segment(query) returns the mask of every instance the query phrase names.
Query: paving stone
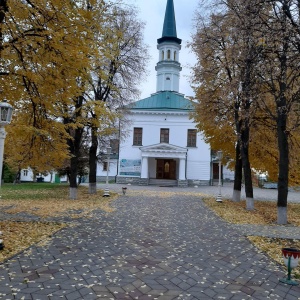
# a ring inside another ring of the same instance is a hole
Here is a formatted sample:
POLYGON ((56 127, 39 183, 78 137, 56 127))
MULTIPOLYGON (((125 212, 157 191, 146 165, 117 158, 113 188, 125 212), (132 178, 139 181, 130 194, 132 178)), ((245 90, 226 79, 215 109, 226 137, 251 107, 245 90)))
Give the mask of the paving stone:
POLYGON ((204 290, 203 289, 203 294, 205 294, 207 296, 211 297, 212 299, 217 295, 215 291, 211 289, 207 288, 204 290))
POLYGON ((70 290, 59 290, 57 291, 52 293, 52 296, 54 296, 63 297, 61 296, 66 297, 64 296, 70 293, 70 290))
POLYGON ((79 291, 74 291, 72 292, 71 292, 65 295, 65 296, 67 300, 71 300, 82 299, 82 296, 79 291))
POLYGON ((164 295, 160 296, 156 299, 161 300, 171 300, 175 298, 174 296, 167 296, 164 295))
POLYGON ((152 289, 154 290, 150 290, 147 294, 152 295, 157 295, 157 296, 165 294, 166 290, 164 288, 163 290, 159 289, 152 289))
MULTIPOLYGON (((21 289, 21 290, 23 294, 31 294, 35 292, 40 291, 40 288, 38 287, 33 287, 29 288, 31 287, 27 287, 23 289, 21 289)), ((2 291, 2 288, 0 288, 0 291, 2 291)))
POLYGON ((165 296, 178 296, 183 293, 181 292, 183 291, 178 290, 170 290, 164 293, 165 296))
MULTIPOLYGON (((31 300, 32 300, 32 298, 31 294, 19 293, 18 292, 17 295, 15 295, 14 299, 31 300)), ((8 298, 2 298, 0 295, 0 299, 10 299, 8 298)))
POLYGON ((35 294, 30 295, 32 296, 32 300, 49 300, 49 297, 46 295, 42 295, 34 293, 35 294))

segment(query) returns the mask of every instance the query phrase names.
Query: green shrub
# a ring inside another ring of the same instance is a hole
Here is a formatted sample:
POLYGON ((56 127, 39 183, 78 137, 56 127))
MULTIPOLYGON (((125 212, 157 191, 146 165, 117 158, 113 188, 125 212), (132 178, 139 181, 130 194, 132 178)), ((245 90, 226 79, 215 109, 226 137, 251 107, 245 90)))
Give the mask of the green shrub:
POLYGON ((4 183, 13 183, 15 179, 16 174, 8 165, 4 163, 3 168, 3 174, 2 178, 4 181, 4 183))

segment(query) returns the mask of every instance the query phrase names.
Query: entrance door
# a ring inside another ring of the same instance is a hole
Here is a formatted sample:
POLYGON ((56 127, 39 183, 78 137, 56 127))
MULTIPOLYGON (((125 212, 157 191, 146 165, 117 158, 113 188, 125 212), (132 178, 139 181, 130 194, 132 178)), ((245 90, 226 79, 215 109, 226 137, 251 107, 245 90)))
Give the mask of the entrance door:
POLYGON ((169 160, 171 159, 166 160, 162 159, 158 159, 157 161, 156 176, 157 179, 176 179, 176 161, 174 160, 169 160))
MULTIPOLYGON (((219 163, 213 163, 213 179, 218 180, 219 178, 219 163)), ((221 178, 223 178, 223 167, 221 164, 221 178)))

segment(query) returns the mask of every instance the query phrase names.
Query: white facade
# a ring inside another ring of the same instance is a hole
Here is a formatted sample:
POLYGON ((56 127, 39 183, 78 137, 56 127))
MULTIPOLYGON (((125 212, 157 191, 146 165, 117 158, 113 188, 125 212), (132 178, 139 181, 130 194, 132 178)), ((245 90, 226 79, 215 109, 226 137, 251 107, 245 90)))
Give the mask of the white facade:
POLYGON ((118 172, 118 160, 116 159, 110 159, 108 173, 106 167, 103 163, 98 162, 97 167, 97 173, 96 175, 98 179, 98 181, 106 181, 106 177, 108 174, 109 180, 115 180, 116 176, 118 172))
POLYGON ((147 184, 152 179, 169 179, 181 181, 186 185, 195 181, 199 181, 209 185, 211 176, 210 147, 203 140, 201 133, 197 133, 196 142, 196 147, 187 147, 188 133, 188 129, 195 129, 195 124, 190 120, 188 112, 156 111, 150 111, 138 110, 133 112, 131 119, 132 123, 130 133, 127 139, 120 145, 118 182, 125 182, 122 177, 127 179, 131 177, 133 178, 142 179, 142 183, 147 184), (163 161, 165 167, 165 163, 172 162, 175 168, 173 176, 168 172, 163 174, 158 174, 158 164, 163 161), (133 146, 134 136, 134 128, 142 128, 142 145, 133 146), (169 143, 160 143, 160 129, 169 129, 169 143), (121 163, 125 161, 133 164, 125 166, 121 163), (127 172, 122 171, 127 168, 127 172))
POLYGON ((67 176, 61 176, 63 177, 58 176, 56 172, 51 172, 44 174, 39 174, 39 173, 34 176, 34 173, 31 168, 26 168, 28 169, 22 169, 20 175, 20 181, 23 182, 30 182, 37 181, 41 180, 41 182, 55 183, 56 182, 66 182, 68 181, 67 176))

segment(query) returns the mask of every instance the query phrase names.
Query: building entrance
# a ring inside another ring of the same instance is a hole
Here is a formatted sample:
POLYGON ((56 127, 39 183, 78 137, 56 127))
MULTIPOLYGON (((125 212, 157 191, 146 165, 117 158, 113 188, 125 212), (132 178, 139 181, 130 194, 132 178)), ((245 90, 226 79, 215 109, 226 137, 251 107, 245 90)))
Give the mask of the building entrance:
POLYGON ((156 174, 156 179, 170 179, 175 180, 176 178, 176 162, 175 160, 165 159, 157 159, 156 174))

